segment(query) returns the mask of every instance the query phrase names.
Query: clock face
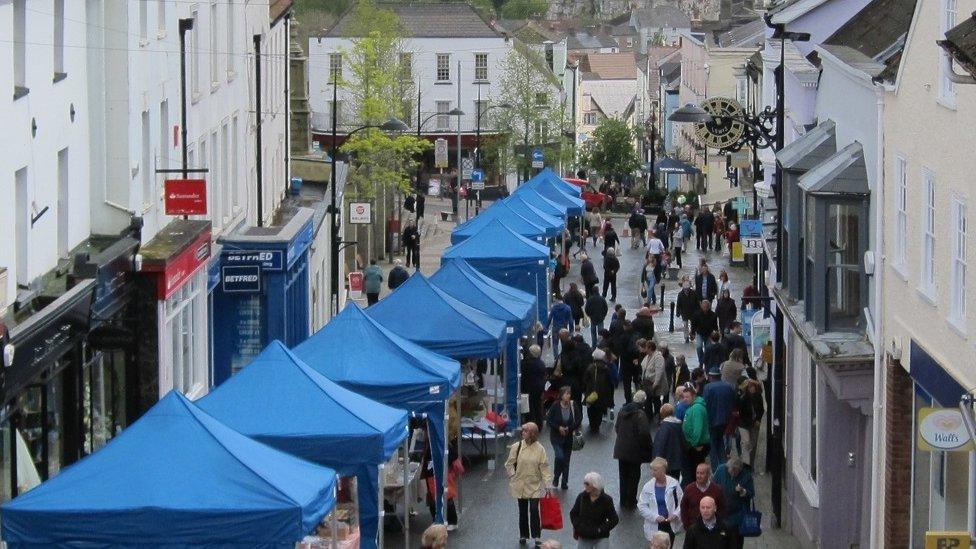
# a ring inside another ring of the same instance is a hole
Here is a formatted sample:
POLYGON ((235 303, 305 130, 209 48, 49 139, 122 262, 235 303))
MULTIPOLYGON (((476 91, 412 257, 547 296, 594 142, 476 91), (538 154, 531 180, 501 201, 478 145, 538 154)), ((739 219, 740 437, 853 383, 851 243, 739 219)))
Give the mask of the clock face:
POLYGON ((705 111, 717 118, 710 122, 696 124, 696 134, 699 140, 708 147, 719 149, 734 149, 746 133, 746 126, 740 121, 732 118, 742 119, 744 115, 744 111, 739 103, 732 99, 721 97, 714 97, 704 101, 701 106, 705 111))

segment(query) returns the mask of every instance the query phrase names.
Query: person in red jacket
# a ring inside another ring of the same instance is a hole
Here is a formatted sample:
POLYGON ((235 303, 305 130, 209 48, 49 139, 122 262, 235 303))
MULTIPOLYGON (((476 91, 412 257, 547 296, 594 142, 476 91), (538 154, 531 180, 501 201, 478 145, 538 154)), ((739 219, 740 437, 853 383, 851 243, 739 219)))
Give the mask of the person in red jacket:
POLYGON ((721 487, 712 481, 712 471, 708 462, 697 465, 694 483, 690 482, 685 486, 680 504, 680 517, 685 529, 689 529, 698 519, 700 515, 699 506, 701 499, 707 496, 715 500, 717 507, 717 513, 720 518, 724 517, 726 511, 724 494, 721 487))

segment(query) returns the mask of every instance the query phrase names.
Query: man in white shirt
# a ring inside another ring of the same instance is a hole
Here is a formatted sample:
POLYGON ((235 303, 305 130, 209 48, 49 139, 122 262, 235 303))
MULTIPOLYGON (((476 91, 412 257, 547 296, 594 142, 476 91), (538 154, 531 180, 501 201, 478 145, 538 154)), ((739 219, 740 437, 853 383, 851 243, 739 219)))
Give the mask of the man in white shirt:
POLYGON ((661 256, 665 250, 662 240, 658 236, 655 231, 651 231, 651 237, 647 244, 648 252, 656 258, 657 262, 661 262, 661 256))

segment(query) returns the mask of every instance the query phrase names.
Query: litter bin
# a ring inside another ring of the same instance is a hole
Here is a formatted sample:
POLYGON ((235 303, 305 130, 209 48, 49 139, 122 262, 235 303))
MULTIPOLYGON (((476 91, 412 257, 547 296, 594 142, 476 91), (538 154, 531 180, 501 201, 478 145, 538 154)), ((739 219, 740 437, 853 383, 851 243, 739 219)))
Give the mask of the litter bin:
POLYGON ((396 254, 401 252, 401 227, 400 220, 395 218, 387 218, 387 226, 389 250, 391 254, 396 254))

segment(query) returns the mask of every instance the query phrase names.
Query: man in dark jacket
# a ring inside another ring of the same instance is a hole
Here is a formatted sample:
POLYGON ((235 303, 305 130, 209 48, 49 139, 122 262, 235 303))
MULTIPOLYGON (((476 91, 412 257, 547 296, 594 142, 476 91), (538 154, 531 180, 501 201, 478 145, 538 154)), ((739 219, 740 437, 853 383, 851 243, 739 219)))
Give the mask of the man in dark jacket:
POLYGON ((713 274, 711 274, 708 266, 705 260, 701 260, 698 273, 695 277, 696 292, 699 300, 704 300, 713 301, 718 291, 716 280, 713 274))
POLYGON ((569 290, 563 294, 563 300, 571 309, 575 327, 575 331, 579 332, 584 313, 585 298, 583 294, 579 289, 577 284, 574 282, 569 284, 569 290))
POLYGON ((650 421, 642 408, 647 397, 644 391, 638 391, 633 395, 634 401, 624 404, 617 417, 615 427, 616 437, 614 445, 613 456, 618 462, 621 509, 636 509, 641 473, 641 464, 650 462, 653 450, 651 440, 650 421))
POLYGON ((391 291, 397 288, 409 278, 409 273, 402 265, 402 261, 399 259, 394 259, 394 266, 391 270, 388 276, 388 286, 391 291))
POLYGON ((413 267, 419 270, 420 264, 419 252, 420 248, 420 236, 417 225, 410 220, 403 232, 403 241, 406 251, 406 259, 407 267, 413 267))
POLYGON ((715 368, 720 368, 722 363, 727 359, 728 353, 721 341, 720 335, 718 331, 713 331, 709 338, 708 342, 704 347, 701 365, 706 371, 715 368))
POLYGON ((587 294, 599 284, 599 279, 596 273, 593 263, 589 258, 587 254, 581 254, 580 274, 587 294))
POLYGON ((628 221, 628 225, 632 233, 631 248, 636 249, 639 240, 642 245, 646 246, 646 238, 647 220, 641 212, 641 210, 635 210, 631 215, 628 221))
POLYGON ((604 234, 604 253, 611 248, 617 248, 620 242, 618 236, 610 222, 607 222, 604 234))
POLYGON ((537 345, 530 345, 528 354, 523 359, 520 366, 521 370, 521 382, 522 390, 528 395, 529 403, 529 410, 526 422, 533 422, 537 425, 542 425, 542 396, 545 390, 546 374, 545 364, 541 359, 541 348, 537 345))
POLYGON ((647 307, 643 307, 638 312, 635 319, 632 324, 633 330, 638 337, 650 340, 654 338, 655 332, 655 327, 651 309, 647 307))
POLYGON ((560 342, 557 337, 560 330, 565 329, 572 331, 574 327, 574 323, 571 308, 563 302, 559 296, 555 297, 546 323, 544 327, 545 330, 552 330, 552 347, 554 360, 559 354, 559 346, 560 342))
POLYGON ((599 330, 603 328, 605 319, 608 313, 608 304, 606 300, 595 288, 591 288, 584 305, 584 311, 586 315, 590 320, 591 340, 592 346, 596 346, 598 341, 597 337, 599 330))
POLYGON ((603 263, 604 273, 603 290, 602 295, 607 298, 608 288, 610 291, 610 301, 616 301, 617 291, 617 274, 620 268, 620 263, 615 254, 615 249, 611 247, 604 252, 604 258, 603 263))
POLYGON ((682 282, 682 288, 679 292, 676 299, 676 312, 683 322, 685 343, 687 343, 691 336, 691 323, 693 319, 698 313, 701 301, 697 296, 697 294, 685 276, 682 282))
POLYGON ((700 516, 686 532, 683 549, 733 549, 735 536, 722 523, 717 516, 715 500, 706 495, 699 503, 700 516))
POLYGON ((713 332, 718 330, 717 316, 711 309, 711 301, 702 299, 700 303, 698 312, 692 320, 692 332, 691 337, 693 341, 697 338, 696 348, 700 366, 704 364, 704 348, 713 332))
POLYGON ((736 389, 728 382, 721 380, 719 368, 713 368, 708 371, 709 381, 705 387, 703 395, 709 421, 710 447, 709 456, 713 471, 727 459, 727 454, 724 437, 727 425, 731 418, 738 401, 736 389))
POLYGON ((698 216, 701 218, 701 230, 703 234, 701 235, 702 245, 704 250, 711 250, 713 243, 715 220, 714 214, 710 210, 706 210, 698 216))
POLYGON ((730 324, 729 331, 725 336, 724 343, 726 351, 730 353, 735 349, 741 349, 743 354, 743 363, 747 365, 751 364, 748 353, 748 348, 743 336, 742 335, 742 326, 740 322, 735 321, 730 324))

